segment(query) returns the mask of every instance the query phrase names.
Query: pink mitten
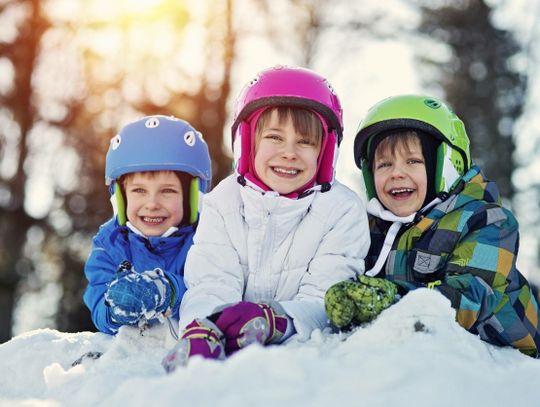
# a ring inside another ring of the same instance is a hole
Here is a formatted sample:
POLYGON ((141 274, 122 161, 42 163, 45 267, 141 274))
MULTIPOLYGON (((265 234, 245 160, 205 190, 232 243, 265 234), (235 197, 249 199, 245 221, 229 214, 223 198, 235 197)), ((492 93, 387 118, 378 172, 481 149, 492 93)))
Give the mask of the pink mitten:
POLYGON ((225 350, 227 355, 233 353, 239 349, 256 342, 261 344, 278 343, 285 333, 287 329, 288 319, 285 313, 276 302, 271 305, 264 303, 255 303, 243 301, 231 306, 227 307, 221 311, 209 317, 223 333, 225 337, 225 350))
POLYGON ((198 355, 208 359, 223 359, 225 358, 222 332, 210 321, 206 319, 196 319, 187 325, 179 341, 163 360, 162 364, 167 372, 172 372, 179 366, 185 366, 190 358, 198 355))

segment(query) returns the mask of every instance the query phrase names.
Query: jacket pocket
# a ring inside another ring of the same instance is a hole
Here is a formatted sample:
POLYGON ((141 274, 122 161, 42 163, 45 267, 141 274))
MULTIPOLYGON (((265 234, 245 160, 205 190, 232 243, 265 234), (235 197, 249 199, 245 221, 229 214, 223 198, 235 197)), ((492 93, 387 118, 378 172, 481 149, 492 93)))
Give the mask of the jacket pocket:
POLYGON ((409 266, 413 274, 414 280, 420 282, 430 282, 443 279, 444 275, 444 265, 447 257, 418 250, 412 250, 409 259, 409 266))

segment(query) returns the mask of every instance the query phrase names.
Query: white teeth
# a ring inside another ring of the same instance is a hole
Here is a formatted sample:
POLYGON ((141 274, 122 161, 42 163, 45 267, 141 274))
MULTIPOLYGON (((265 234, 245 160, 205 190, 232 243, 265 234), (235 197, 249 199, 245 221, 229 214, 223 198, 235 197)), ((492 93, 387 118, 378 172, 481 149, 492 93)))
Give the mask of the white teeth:
POLYGON ((295 169, 286 169, 278 167, 273 167, 273 169, 276 173, 277 172, 290 175, 294 175, 298 174, 299 170, 295 169))
POLYGON ((394 189, 390 191, 390 193, 395 195, 395 194, 407 192, 414 192, 414 189, 408 188, 403 188, 399 189, 394 189))
POLYGON ((159 223, 163 222, 164 218, 162 217, 143 217, 144 222, 153 223, 159 223))

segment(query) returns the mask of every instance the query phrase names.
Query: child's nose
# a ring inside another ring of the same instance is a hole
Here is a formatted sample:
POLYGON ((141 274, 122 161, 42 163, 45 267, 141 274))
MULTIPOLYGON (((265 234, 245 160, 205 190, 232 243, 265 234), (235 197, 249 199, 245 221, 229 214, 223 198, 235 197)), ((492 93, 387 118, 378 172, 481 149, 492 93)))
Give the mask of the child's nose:
POLYGON ((158 200, 156 196, 150 196, 147 201, 146 203, 146 207, 152 209, 159 208, 160 206, 159 200, 158 200))
POLYGON ((285 143, 282 150, 282 156, 285 158, 291 159, 296 158, 297 155, 295 143, 285 143))
POLYGON ((395 178, 401 178, 405 176, 405 172, 403 166, 401 165, 394 165, 392 169, 392 176, 395 178))

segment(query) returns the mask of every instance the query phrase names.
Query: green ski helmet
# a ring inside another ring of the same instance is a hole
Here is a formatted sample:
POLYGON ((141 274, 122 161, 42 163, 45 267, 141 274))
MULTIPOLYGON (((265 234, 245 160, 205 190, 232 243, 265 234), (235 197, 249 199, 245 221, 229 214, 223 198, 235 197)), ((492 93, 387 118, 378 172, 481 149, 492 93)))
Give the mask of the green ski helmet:
POLYGON ((374 105, 360 123, 356 134, 354 146, 354 153, 356 165, 362 170, 364 180, 369 200, 376 196, 371 165, 368 161, 370 146, 373 137, 383 132, 394 130, 417 130, 432 136, 442 142, 437 150, 435 177, 435 193, 449 192, 457 181, 471 166, 469 140, 463 123, 446 104, 432 97, 417 95, 401 95, 387 98, 374 105))

